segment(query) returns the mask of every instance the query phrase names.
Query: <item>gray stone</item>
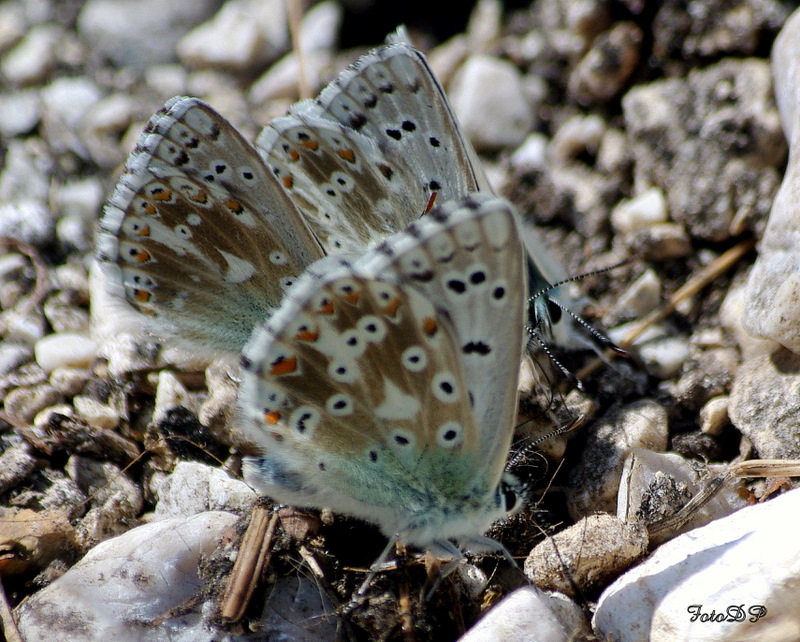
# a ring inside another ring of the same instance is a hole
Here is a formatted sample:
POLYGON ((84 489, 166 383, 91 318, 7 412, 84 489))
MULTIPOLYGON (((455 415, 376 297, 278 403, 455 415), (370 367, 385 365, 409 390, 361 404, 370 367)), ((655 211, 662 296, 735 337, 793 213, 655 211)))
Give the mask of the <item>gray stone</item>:
POLYGON ((629 91, 623 99, 623 112, 635 161, 635 183, 638 192, 655 185, 665 191, 672 220, 686 226, 692 236, 711 241, 722 241, 741 230, 733 229, 734 220, 747 210, 751 228, 767 213, 778 185, 777 168, 785 158, 786 148, 772 96, 768 65, 758 60, 727 60, 699 71, 692 71, 686 80, 674 78, 639 86, 629 91))
POLYGON ((219 5, 219 0, 196 0, 192 2, 177 0, 88 0, 81 11, 78 20, 78 30, 84 42, 91 43, 94 54, 106 56, 120 66, 132 66, 142 69, 150 65, 173 61, 175 57, 175 46, 184 34, 210 16, 219 5))

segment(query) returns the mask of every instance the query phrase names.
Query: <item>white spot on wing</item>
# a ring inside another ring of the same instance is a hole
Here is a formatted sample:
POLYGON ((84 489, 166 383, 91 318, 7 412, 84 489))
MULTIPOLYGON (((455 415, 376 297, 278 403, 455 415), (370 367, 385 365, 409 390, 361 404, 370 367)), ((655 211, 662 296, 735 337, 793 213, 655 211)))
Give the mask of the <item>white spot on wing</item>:
POLYGON ((242 283, 252 278, 255 273, 255 267, 249 262, 241 258, 222 250, 218 250, 228 264, 228 269, 223 277, 226 282, 233 283, 242 283))
POLYGON ((387 420, 407 420, 414 419, 418 414, 420 410, 420 402, 416 397, 406 394, 394 383, 384 377, 384 402, 375 408, 375 415, 379 418, 387 420))

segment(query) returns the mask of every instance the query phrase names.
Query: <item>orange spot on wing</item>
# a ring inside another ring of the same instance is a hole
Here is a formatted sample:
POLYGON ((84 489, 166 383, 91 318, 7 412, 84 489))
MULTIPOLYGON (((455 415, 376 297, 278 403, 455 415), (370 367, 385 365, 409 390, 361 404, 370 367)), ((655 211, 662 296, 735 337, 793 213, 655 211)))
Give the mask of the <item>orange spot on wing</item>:
POLYGON ((291 148, 288 152, 288 156, 291 162, 297 162, 300 158, 299 154, 296 150, 292 149, 291 148))
POLYGON ((293 177, 289 175, 286 175, 282 180, 283 184, 286 189, 291 189, 293 186, 293 177))
POLYGON ((433 336, 438 330, 438 322, 434 319, 430 317, 425 317, 423 321, 422 327, 425 334, 429 336, 433 336))
POLYGON ((237 214, 241 214, 244 210, 243 205, 234 199, 229 198, 225 200, 225 204, 233 213, 237 214))
POLYGON ((401 305, 401 301, 399 297, 394 297, 383 309, 383 311, 390 316, 394 316, 401 305))
POLYGON ((139 236, 149 237, 150 233, 151 230, 150 230, 149 226, 145 225, 138 231, 139 236))
POLYGON ((147 261, 152 258, 148 252, 144 250, 139 250, 134 257, 137 263, 142 263, 147 261))
POLYGON ((276 376, 293 373, 297 368, 297 357, 291 357, 287 358, 283 357, 279 357, 272 365, 270 371, 270 375, 276 375, 276 376))
POLYGON ((312 139, 308 139, 301 142, 301 145, 313 151, 317 150, 319 146, 318 142, 312 139))
POLYGON ((202 204, 206 204, 208 201, 208 194, 204 191, 200 191, 196 193, 191 195, 190 194, 190 199, 195 202, 202 204))
POLYGON ((337 155, 350 163, 355 163, 356 160, 354 151, 350 148, 343 148, 336 151, 337 155))
POLYGON ((171 190, 163 188, 156 188, 151 194, 152 200, 161 201, 167 201, 172 199, 173 194, 171 190))
POLYGON ((143 212, 148 215, 154 215, 157 213, 157 209, 152 204, 148 203, 146 203, 143 208, 143 212))
POLYGON ((360 292, 356 291, 348 293, 344 295, 345 300, 352 304, 357 304, 360 298, 360 292))
POLYGON ((330 315, 334 313, 335 309, 334 304, 332 300, 326 300, 320 307, 318 311, 322 314, 330 315))
POLYGON ((264 418, 265 422, 272 425, 277 424, 281 417, 280 413, 273 411, 268 411, 264 413, 264 418))
POLYGON ((302 341, 314 342, 318 339, 319 335, 319 331, 312 331, 305 329, 300 331, 295 335, 295 339, 302 341))
POLYGON ((134 295, 136 300, 141 303, 146 303, 150 301, 151 297, 151 293, 145 290, 140 289, 136 290, 134 295))

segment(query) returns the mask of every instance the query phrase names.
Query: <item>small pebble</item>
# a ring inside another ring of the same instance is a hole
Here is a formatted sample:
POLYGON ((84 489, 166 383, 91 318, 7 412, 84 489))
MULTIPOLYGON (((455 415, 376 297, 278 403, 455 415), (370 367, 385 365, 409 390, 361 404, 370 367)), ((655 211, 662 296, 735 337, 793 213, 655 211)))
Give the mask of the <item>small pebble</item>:
POLYGON ((98 345, 96 341, 84 335, 72 333, 56 333, 44 337, 37 341, 34 348, 36 362, 47 372, 63 366, 79 367, 90 365, 97 353, 98 345))
POLYGON ((478 151, 495 151, 505 147, 519 145, 530 132, 535 123, 535 106, 531 105, 524 92, 520 72, 512 65, 506 61, 480 54, 471 56, 463 65, 454 78, 449 93, 450 99, 466 135, 478 151), (490 86, 493 91, 485 91, 490 86))
POLYGON ((620 203, 613 211, 611 215, 611 222, 617 232, 627 233, 659 223, 665 223, 668 219, 667 204, 662 190, 654 187, 631 199, 620 203))

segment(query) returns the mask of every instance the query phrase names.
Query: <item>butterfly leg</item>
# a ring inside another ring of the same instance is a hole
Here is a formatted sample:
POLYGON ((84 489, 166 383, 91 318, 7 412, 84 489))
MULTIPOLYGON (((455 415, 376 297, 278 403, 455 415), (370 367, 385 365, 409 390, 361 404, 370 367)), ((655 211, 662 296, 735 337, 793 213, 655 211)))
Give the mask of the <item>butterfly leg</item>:
POLYGON ((369 572, 357 591, 356 591, 342 611, 343 616, 349 614, 362 603, 370 585, 400 539, 399 534, 396 534, 390 538, 386 546, 379 556, 371 566, 369 572))

